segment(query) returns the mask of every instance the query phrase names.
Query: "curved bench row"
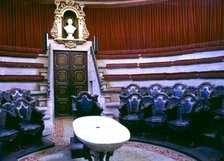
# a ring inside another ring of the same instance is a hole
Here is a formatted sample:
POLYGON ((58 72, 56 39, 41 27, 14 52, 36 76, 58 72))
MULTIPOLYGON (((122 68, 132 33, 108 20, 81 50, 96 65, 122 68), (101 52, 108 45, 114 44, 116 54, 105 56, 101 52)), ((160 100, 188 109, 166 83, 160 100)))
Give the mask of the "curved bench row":
POLYGON ((182 83, 178 83, 171 87, 164 87, 159 84, 154 84, 148 87, 140 87, 134 84, 131 84, 127 87, 122 89, 120 97, 120 108, 119 106, 120 115, 119 119, 121 123, 128 127, 133 135, 139 135, 157 134, 165 137, 166 138, 173 138, 177 139, 179 136, 183 142, 183 140, 188 142, 190 146, 194 146, 197 141, 206 133, 213 133, 218 140, 224 134, 222 121, 224 123, 224 86, 215 86, 208 82, 204 82, 198 86, 188 86, 182 83))

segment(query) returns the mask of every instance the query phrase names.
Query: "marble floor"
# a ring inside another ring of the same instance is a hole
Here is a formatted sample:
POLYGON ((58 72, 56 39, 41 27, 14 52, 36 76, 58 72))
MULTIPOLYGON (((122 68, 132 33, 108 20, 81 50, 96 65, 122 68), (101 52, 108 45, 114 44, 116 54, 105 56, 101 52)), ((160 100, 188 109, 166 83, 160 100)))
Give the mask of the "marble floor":
MULTIPOLYGON (((112 161, 137 161, 135 160, 142 161, 195 161, 197 160, 184 154, 171 149, 166 148, 152 144, 144 143, 133 141, 129 141, 123 146, 119 149, 115 151, 113 155, 110 159, 112 161)), ((54 161, 58 160, 69 161, 84 161, 84 159, 82 158, 75 159, 71 159, 69 148, 70 139, 73 135, 72 124, 72 117, 68 116, 63 117, 56 117, 54 124, 55 124, 55 129, 53 134, 46 138, 54 142, 55 142, 55 146, 51 148, 33 153, 23 157, 19 158, 18 161, 54 161)))

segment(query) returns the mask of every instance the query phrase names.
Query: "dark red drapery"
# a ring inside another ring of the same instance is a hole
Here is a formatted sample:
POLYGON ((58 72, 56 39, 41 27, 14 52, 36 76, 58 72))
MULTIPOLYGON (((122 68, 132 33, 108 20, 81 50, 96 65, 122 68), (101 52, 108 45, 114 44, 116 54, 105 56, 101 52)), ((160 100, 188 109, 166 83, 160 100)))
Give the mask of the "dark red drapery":
POLYGON ((128 49, 151 48, 156 48, 188 44, 220 40, 224 40, 224 1, 220 0, 170 0, 164 2, 134 7, 118 8, 88 8, 87 5, 86 14, 87 25, 91 35, 90 40, 94 34, 99 36, 99 50, 113 50, 128 49))
POLYGON ((54 10, 55 6, 53 5, 49 5, 38 3, 33 2, 29 0, 0 0, 0 20, 1 18, 0 24, 1 28, 0 33, 0 44, 3 44, 13 46, 18 46, 29 47, 42 48, 43 46, 44 33, 49 31, 53 23, 54 14, 54 10))
MULTIPOLYGON (((114 50, 133 49, 156 48, 212 41, 224 40, 224 0, 168 0, 157 3, 135 6, 113 8, 113 7, 102 8, 86 5, 85 9, 87 27, 90 33, 90 37, 89 40, 93 40, 94 35, 98 35, 99 45, 99 50, 114 50)), ((2 0, 0 3, 0 29, 0 44, 29 47, 43 48, 43 35, 45 31, 49 33, 53 24, 55 6, 52 4, 39 3, 38 1, 24 0, 2 0)))

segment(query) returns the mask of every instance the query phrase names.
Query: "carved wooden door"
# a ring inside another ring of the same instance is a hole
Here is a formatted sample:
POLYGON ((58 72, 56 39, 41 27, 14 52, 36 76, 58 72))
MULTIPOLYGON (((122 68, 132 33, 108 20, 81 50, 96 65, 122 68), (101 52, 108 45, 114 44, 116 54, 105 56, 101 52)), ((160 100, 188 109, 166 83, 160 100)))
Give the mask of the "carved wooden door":
POLYGON ((71 109, 71 95, 77 95, 79 92, 84 91, 88 91, 88 87, 87 56, 87 52, 69 51, 54 51, 54 82, 55 110, 55 114, 58 115, 67 115, 71 114, 72 110, 71 109))

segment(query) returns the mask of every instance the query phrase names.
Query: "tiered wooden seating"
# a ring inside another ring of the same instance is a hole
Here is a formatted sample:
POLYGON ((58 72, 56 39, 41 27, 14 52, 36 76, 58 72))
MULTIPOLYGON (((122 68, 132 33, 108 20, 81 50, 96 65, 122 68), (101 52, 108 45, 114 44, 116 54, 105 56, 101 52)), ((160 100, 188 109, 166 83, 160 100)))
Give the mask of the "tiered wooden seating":
MULTIPOLYGON (((42 50, 37 48, 31 48, 16 46, 0 45, 0 57, 8 57, 13 58, 13 56, 15 60, 15 57, 22 58, 29 58, 33 59, 37 58, 39 54, 44 53, 46 53, 42 50)), ((0 75, 0 81, 5 82, 32 82, 37 81, 35 82, 45 81, 45 80, 44 76, 38 75, 17 75, 19 74, 12 75, 7 74, 3 75, 0 75)), ((17 62, 8 60, 6 61, 0 61, 0 67, 4 67, 9 68, 7 67, 14 68, 36 68, 41 69, 39 68, 44 68, 44 64, 40 63, 24 62, 17 62)))
POLYGON ((201 43, 185 45, 178 46, 174 46, 161 48, 139 49, 133 50, 126 50, 106 51, 99 51, 97 55, 96 54, 97 59, 125 59, 130 58, 149 57, 153 57, 170 56, 179 55, 196 52, 209 51, 219 50, 224 49, 224 41, 213 41, 211 42, 201 43))
POLYGON ((44 53, 46 52, 38 48, 32 48, 17 46, 1 45, 0 46, 0 56, 5 56, 18 57, 35 58, 39 55, 38 54, 44 53))

